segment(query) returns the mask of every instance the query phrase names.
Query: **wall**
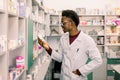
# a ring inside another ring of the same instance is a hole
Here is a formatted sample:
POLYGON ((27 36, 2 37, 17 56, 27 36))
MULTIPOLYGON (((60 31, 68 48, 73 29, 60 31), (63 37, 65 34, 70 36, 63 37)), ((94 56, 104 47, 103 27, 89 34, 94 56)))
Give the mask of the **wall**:
POLYGON ((97 8, 102 9, 100 8, 104 9, 106 5, 107 7, 109 4, 109 8, 110 6, 113 7, 118 7, 119 6, 120 8, 120 0, 42 0, 44 1, 44 5, 49 8, 51 8, 57 10, 69 9, 73 9, 81 7, 85 7, 89 9, 89 8, 92 9, 97 8))

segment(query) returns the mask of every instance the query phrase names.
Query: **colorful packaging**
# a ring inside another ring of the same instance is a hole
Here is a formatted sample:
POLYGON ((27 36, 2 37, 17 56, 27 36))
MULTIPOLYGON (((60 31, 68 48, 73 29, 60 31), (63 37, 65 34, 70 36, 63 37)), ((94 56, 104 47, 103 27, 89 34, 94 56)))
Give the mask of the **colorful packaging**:
POLYGON ((20 68, 21 69, 22 68, 23 70, 24 66, 24 57, 22 56, 17 56, 16 59, 16 68, 20 68))

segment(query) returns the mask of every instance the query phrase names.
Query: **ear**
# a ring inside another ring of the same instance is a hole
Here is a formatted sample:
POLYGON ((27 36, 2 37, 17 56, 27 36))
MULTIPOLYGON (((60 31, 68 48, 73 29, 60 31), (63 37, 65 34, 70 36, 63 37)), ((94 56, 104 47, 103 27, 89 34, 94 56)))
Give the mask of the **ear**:
POLYGON ((72 26, 76 26, 74 21, 72 20, 71 19, 71 24, 72 26))

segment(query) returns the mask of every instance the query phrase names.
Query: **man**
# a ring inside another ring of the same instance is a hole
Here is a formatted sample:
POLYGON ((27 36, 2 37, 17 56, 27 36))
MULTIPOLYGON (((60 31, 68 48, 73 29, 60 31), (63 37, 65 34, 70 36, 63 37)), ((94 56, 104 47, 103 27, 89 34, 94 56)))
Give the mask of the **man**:
POLYGON ((61 25, 63 30, 65 33, 61 36, 60 43, 60 47, 57 53, 55 50, 51 49, 49 45, 45 42, 38 38, 38 43, 43 46, 51 57, 53 59, 57 61, 62 62, 61 71, 61 76, 60 80, 87 80, 87 75, 95 69, 99 67, 102 63, 101 53, 100 55, 99 51, 93 39, 83 32, 78 30, 77 27, 79 24, 79 17, 75 11, 71 10, 63 10, 62 13, 61 25), (91 60, 90 62, 86 64, 86 63, 89 57, 91 60))

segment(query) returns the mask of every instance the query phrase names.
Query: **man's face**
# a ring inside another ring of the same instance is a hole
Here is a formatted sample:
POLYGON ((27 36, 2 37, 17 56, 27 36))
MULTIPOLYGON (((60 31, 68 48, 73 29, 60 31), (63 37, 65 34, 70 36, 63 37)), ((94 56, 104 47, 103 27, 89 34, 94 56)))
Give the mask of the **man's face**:
POLYGON ((69 32, 71 29, 71 19, 67 17, 63 16, 61 20, 61 26, 64 32, 69 32))

